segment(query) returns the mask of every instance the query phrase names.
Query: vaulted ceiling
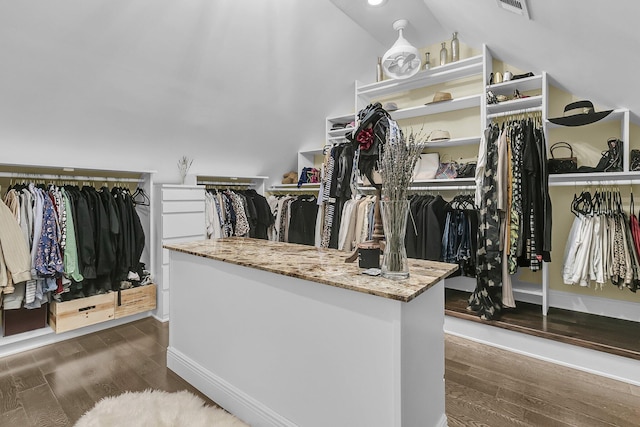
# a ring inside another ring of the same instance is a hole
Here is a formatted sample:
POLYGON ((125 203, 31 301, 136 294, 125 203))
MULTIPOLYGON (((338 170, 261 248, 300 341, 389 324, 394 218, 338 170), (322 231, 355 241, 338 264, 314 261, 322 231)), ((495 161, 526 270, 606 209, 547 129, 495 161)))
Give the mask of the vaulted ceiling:
POLYGON ((632 111, 632 117, 637 123, 640 116, 640 92, 637 77, 640 66, 640 56, 636 53, 640 42, 637 18, 640 14, 640 2, 632 0, 605 1, 587 0, 526 0, 531 19, 527 19, 499 8, 497 0, 389 0, 382 6, 375 8, 368 6, 365 0, 330 0, 340 9, 385 46, 390 46, 397 36, 391 27, 394 20, 404 17, 410 21, 410 27, 405 33, 414 45, 419 47, 450 39, 452 31, 458 31, 460 40, 466 44, 478 48, 484 43, 488 45, 494 56, 511 65, 536 72, 547 71, 563 88, 577 96, 593 100, 596 104, 609 108, 625 107, 632 111))
POLYGON ((297 150, 321 146, 325 141, 324 117, 352 112, 354 105, 354 80, 374 81, 376 60, 397 38, 391 23, 401 17, 411 21, 405 37, 419 47, 450 39, 452 31, 458 31, 462 43, 478 48, 485 42, 497 58, 522 69, 547 72, 574 94, 594 100, 598 107, 629 107, 637 121, 640 103, 635 77, 640 67, 638 24, 640 2, 632 0, 603 1, 585 0, 527 0, 532 19, 527 20, 498 8, 495 0, 387 0, 386 6, 373 10, 361 0, 91 0, 24 0, 0 2, 0 150, 3 162, 70 164, 81 166, 157 169, 159 182, 178 179, 176 160, 184 155, 196 158, 194 169, 201 173, 268 175, 278 182, 281 174, 295 167, 297 150))

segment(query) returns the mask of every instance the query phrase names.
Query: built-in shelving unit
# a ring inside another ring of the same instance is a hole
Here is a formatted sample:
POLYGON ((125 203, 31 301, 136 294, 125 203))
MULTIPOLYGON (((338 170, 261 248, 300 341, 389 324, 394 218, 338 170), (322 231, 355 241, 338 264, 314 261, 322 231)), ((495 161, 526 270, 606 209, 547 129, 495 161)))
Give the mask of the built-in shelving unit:
MULTIPOLYGON (((135 207, 145 234, 145 246, 140 260, 155 280, 156 268, 155 237, 154 230, 153 177, 156 171, 146 170, 102 169, 71 165, 58 166, 51 165, 0 163, 0 185, 4 188, 12 182, 34 182, 52 183, 59 185, 72 185, 76 183, 80 186, 93 184, 97 187, 104 186, 126 186, 133 192, 137 188, 142 189, 149 199, 149 203, 140 204, 135 207)), ((150 311, 117 319, 112 318, 107 321, 102 321, 75 329, 60 333, 56 333, 49 325, 37 329, 0 338, 0 357, 90 333, 106 328, 136 320, 151 315, 150 311)))

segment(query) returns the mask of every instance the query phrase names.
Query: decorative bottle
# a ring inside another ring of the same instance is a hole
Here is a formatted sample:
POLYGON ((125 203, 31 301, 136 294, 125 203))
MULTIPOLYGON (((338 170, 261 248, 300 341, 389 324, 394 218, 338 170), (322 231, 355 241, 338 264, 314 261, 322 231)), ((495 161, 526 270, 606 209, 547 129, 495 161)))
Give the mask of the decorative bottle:
POLYGON ((446 42, 442 42, 442 47, 440 51, 440 65, 445 65, 447 62, 448 56, 448 52, 446 46, 446 42))
POLYGON ((457 37, 457 32, 454 32, 452 37, 451 44, 451 62, 455 62, 459 60, 459 41, 457 37))
POLYGON ((382 59, 383 58, 379 57, 377 59, 377 69, 376 67, 377 73, 376 78, 376 82, 379 82, 383 80, 384 78, 383 74, 382 61, 381 63, 382 59))
POLYGON ((425 61, 424 70, 426 70, 430 69, 430 52, 426 52, 425 55, 425 61))

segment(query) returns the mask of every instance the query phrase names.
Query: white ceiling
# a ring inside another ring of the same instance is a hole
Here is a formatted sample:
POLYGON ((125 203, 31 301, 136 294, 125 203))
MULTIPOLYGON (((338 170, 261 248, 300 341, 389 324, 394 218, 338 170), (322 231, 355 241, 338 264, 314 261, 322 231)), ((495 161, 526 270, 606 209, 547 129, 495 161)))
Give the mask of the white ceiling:
POLYGON ((384 5, 373 7, 368 5, 366 0, 329 0, 384 46, 391 46, 397 38, 398 34, 393 28, 392 23, 399 19, 407 19, 409 23, 403 35, 413 44, 420 46, 432 43, 448 35, 431 12, 423 0, 388 0, 384 5))
POLYGON ((176 161, 184 154, 195 158, 194 169, 203 174, 270 175, 274 181, 296 165, 297 150, 321 147, 325 140, 324 117, 352 112, 354 103, 354 80, 374 81, 376 60, 398 37, 391 24, 400 17, 410 21, 405 37, 420 48, 449 38, 457 30, 462 43, 478 48, 486 42, 496 57, 519 68, 548 72, 575 95, 591 99, 600 107, 629 107, 637 120, 640 107, 636 78, 640 65, 638 23, 640 3, 634 0, 603 1, 585 0, 527 0, 532 17, 529 21, 499 9, 495 0, 390 0, 382 9, 367 8, 363 0, 61 0, 0 1, 0 150, 3 162, 71 164, 78 166, 157 169, 160 183, 178 179, 176 161))
POLYGON ((386 5, 375 9, 366 5, 366 0, 329 0, 385 46, 391 46, 396 36, 392 29, 392 21, 403 17, 410 20, 412 33, 407 32, 407 38, 418 47, 429 45, 449 38, 452 31, 458 31, 460 40, 465 44, 478 48, 484 43, 488 45, 494 56, 516 67, 537 72, 546 71, 567 90, 579 97, 590 99, 600 106, 610 108, 625 107, 631 109, 633 121, 640 122, 640 93, 636 79, 640 67, 638 19, 640 15, 640 2, 633 0, 604 1, 588 0, 527 0, 531 21, 501 9, 495 0, 388 0, 386 5))

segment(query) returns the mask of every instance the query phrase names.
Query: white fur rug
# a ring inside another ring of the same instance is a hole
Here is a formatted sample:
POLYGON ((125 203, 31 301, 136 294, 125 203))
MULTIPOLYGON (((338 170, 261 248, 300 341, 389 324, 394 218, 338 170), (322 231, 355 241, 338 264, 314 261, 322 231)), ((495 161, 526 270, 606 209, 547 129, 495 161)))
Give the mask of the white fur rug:
POLYGON ((118 396, 108 397, 102 399, 89 411, 82 416, 75 425, 75 427, 120 427, 124 426, 133 427, 248 427, 245 423, 221 409, 207 406, 203 400, 187 391, 172 393, 156 390, 149 390, 142 392, 127 392, 118 396))

